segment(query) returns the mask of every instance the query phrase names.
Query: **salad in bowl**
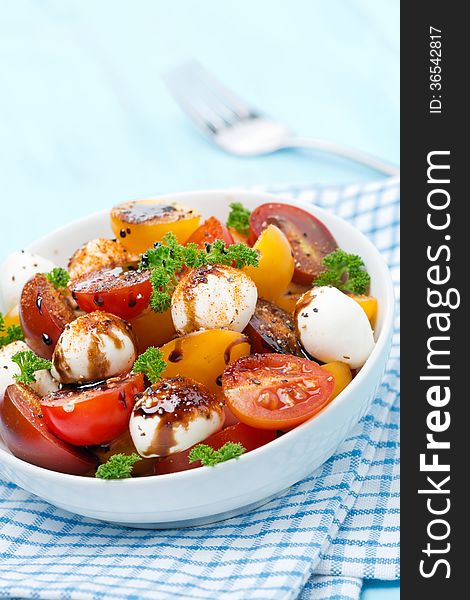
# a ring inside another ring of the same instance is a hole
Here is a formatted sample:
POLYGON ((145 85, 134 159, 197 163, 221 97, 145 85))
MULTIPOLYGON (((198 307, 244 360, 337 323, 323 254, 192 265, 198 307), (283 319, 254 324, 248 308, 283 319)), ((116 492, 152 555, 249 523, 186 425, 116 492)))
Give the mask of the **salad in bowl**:
MULTIPOLYGON (((80 229, 81 242, 71 249, 72 237, 63 236, 60 251, 21 250, 4 259, 0 274, 3 313, 0 320, 0 436, 7 450, 2 456, 34 469, 33 473, 48 472, 106 486, 110 480, 168 481, 184 472, 191 475, 236 465, 292 436, 320 418, 345 397, 378 351, 377 322, 391 321, 388 297, 386 311, 374 292, 374 273, 364 256, 343 246, 322 218, 300 205, 268 197, 218 195, 226 201, 210 214, 210 202, 200 202, 200 192, 191 203, 191 194, 126 202, 99 216, 99 225, 80 229)), ((370 393, 345 426, 338 420, 336 445, 365 410, 370 393)), ((288 486, 303 475, 305 464, 285 481, 288 486)), ((335 449, 328 443, 321 453, 323 460, 335 449)), ((315 466, 309 457, 299 462, 315 466)))

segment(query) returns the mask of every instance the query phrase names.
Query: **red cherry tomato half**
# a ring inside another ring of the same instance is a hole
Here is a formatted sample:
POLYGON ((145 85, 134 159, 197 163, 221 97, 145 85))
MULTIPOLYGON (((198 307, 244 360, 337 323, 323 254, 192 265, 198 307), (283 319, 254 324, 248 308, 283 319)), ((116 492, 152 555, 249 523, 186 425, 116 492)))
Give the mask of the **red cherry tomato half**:
POLYGON ((97 464, 96 458, 83 449, 76 448, 59 439, 48 430, 40 407, 40 396, 27 386, 20 383, 8 386, 0 410, 0 433, 6 445, 15 456, 30 463, 55 471, 64 473, 82 475, 92 470, 97 464))
MULTIPOLYGON (((239 442, 244 446, 247 452, 251 451, 275 439, 277 434, 274 430, 265 430, 255 429, 242 423, 238 423, 224 429, 209 437, 202 442, 212 447, 216 450, 220 449, 226 442, 239 442)), ((173 455, 156 463, 155 468, 155 474, 159 475, 192 469, 201 466, 199 462, 189 463, 189 454, 194 446, 184 451, 173 455)))
POLYGON ((253 427, 264 429, 288 429, 309 419, 327 405, 330 400, 334 386, 334 376, 310 360, 290 355, 269 353, 271 354, 257 354, 240 358, 225 369, 222 378, 222 387, 226 403, 234 414, 243 422, 253 427))
POLYGON ((43 274, 37 274, 26 283, 22 291, 19 308, 19 317, 27 345, 38 355, 47 359, 51 358, 57 342, 66 324, 74 320, 75 316, 73 311, 66 299, 65 294, 54 287, 43 274))
POLYGON ((148 306, 152 290, 148 271, 125 270, 120 267, 109 269, 102 269, 86 275, 74 281, 71 287, 72 295, 81 309, 87 312, 99 310, 108 312, 126 320, 134 318, 144 311, 148 306))
POLYGON ((216 239, 221 239, 225 241, 226 245, 234 244, 233 238, 226 226, 223 224, 216 218, 212 216, 205 221, 189 238, 186 243, 196 243, 198 247, 204 249, 206 243, 213 243, 216 239))
POLYGON ((275 304, 262 298, 258 298, 255 311, 244 331, 245 335, 249 336, 252 353, 264 353, 273 352, 277 353, 298 354, 300 351, 295 330, 293 317, 275 304))
POLYGON ((58 437, 71 444, 78 445, 97 445, 109 442, 120 435, 126 430, 135 400, 135 395, 145 389, 143 374, 131 374, 123 377, 111 378, 104 382, 71 389, 66 388, 48 395, 41 399, 41 406, 47 426, 58 437))
POLYGON ((269 203, 258 206, 251 214, 250 221, 250 241, 254 243, 262 231, 270 224, 276 225, 287 237, 294 253, 295 269, 293 277, 293 281, 301 284, 310 285, 315 277, 323 270, 322 261, 324 256, 337 248, 336 242, 332 235, 325 225, 309 213, 302 209, 294 206, 280 203, 269 203))

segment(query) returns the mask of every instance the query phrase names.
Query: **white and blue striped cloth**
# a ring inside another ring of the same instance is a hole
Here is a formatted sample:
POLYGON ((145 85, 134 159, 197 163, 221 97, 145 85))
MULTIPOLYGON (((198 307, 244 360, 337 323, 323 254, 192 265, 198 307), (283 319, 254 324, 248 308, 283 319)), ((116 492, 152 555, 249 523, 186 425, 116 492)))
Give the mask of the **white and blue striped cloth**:
MULTIPOLYGON (((134 530, 82 518, 56 508, 5 481, 0 481, 0 597, 17 598, 90 600, 103 598, 122 599, 287 600, 358 599, 363 578, 394 579, 399 578, 399 467, 398 448, 399 402, 398 319, 392 353, 385 376, 371 409, 332 458, 309 477, 256 511, 218 524, 182 530, 134 530)), ((381 182, 338 189, 289 188, 288 195, 316 203, 347 219, 368 235, 386 258, 392 271, 398 299, 399 271, 399 183, 395 178, 381 182)))

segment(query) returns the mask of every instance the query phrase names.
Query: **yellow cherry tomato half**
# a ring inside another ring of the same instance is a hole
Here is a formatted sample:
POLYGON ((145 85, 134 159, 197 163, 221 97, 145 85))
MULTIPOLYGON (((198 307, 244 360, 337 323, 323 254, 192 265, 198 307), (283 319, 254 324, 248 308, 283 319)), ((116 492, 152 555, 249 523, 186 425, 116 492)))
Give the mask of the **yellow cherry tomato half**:
POLYGON ((13 325, 20 325, 19 313, 19 309, 18 305, 15 305, 14 307, 10 309, 10 311, 4 315, 4 321, 5 329, 13 325))
POLYGON ((335 381, 333 390, 331 396, 332 401, 352 380, 352 374, 349 366, 345 363, 339 361, 335 361, 322 365, 321 367, 329 372, 334 375, 335 381))
POLYGON ((359 304, 366 314, 371 324, 374 324, 375 320, 377 316, 378 308, 378 302, 376 298, 371 296, 363 295, 351 295, 351 298, 359 304))
POLYGON ((291 246, 287 238, 281 230, 274 225, 269 225, 259 236, 253 248, 259 251, 260 255, 259 266, 257 267, 248 266, 245 270, 255 283, 257 287, 259 296, 265 299, 274 301, 287 287, 291 281, 294 270, 294 259, 291 246))
POLYGON ((219 396, 221 389, 221 376, 227 365, 241 357, 250 355, 250 346, 248 338, 243 334, 228 330, 215 329, 211 330, 201 330, 170 341, 161 348, 167 366, 162 375, 164 377, 174 377, 179 376, 188 377, 202 383, 212 392, 219 396))
POLYGON ((199 226, 200 214, 196 210, 171 201, 164 201, 157 199, 146 199, 123 203, 112 208, 110 215, 112 228, 116 237, 129 252, 139 254, 144 252, 156 242, 161 241, 168 231, 172 231, 182 245, 199 226))
POLYGON ((137 340, 139 354, 144 352, 150 346, 161 346, 176 336, 176 331, 173 324, 170 309, 162 313, 157 313, 148 307, 136 317, 129 321, 137 340))

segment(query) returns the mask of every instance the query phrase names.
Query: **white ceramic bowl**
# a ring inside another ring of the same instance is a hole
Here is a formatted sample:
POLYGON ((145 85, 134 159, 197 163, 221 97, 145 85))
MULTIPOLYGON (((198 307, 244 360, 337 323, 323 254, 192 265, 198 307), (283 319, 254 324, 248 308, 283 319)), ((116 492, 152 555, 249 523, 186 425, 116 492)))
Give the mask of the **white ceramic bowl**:
MULTIPOLYGON (((319 218, 333 233, 340 247, 361 255, 371 276, 371 292, 379 300, 379 312, 376 327, 376 345, 366 364, 347 388, 317 416, 274 441, 241 457, 213 467, 204 467, 179 473, 118 481, 107 481, 58 473, 29 464, 11 455, 0 442, 0 473, 3 477, 57 506, 80 515, 131 526, 160 528, 191 525, 220 520, 256 507, 303 478, 328 459, 367 410, 382 377, 388 356, 391 342, 394 304, 392 284, 388 269, 381 255, 367 238, 345 221, 313 205, 300 203, 263 193, 215 191, 199 191, 172 195, 167 197, 200 210, 204 218, 213 215, 225 220, 230 202, 239 201, 251 209, 265 202, 282 202, 298 205, 319 218)), ((34 243, 28 248, 64 266, 77 246, 93 238, 112 235, 109 223, 109 212, 105 211, 74 222, 34 243)))

